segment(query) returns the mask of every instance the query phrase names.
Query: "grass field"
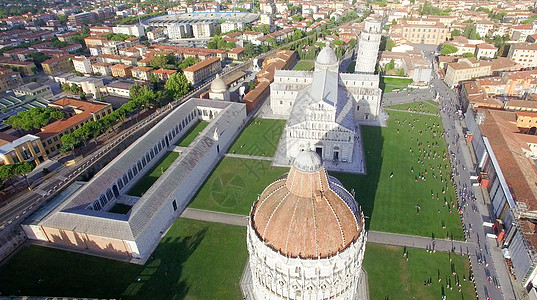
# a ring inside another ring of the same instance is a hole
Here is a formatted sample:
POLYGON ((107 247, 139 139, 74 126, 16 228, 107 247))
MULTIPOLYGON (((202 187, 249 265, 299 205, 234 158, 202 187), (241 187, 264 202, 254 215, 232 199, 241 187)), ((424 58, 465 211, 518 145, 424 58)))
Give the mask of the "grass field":
POLYGON ((409 84, 413 82, 413 80, 412 79, 400 78, 393 78, 381 77, 381 78, 379 86, 382 90, 385 93, 389 93, 393 91, 395 89, 400 89, 407 88, 409 84))
POLYGON ((337 177, 348 190, 355 189, 356 198, 366 215, 370 217, 368 224, 370 230, 381 231, 439 238, 453 238, 459 240, 464 239, 459 216, 457 212, 457 201, 452 183, 449 179, 450 171, 448 160, 444 159, 446 151, 445 143, 440 134, 433 136, 432 130, 438 133, 442 132, 439 117, 390 111, 387 127, 362 126, 367 175, 359 175, 339 173, 330 174, 337 177))
POLYGON ((194 127, 193 126, 189 132, 185 134, 185 136, 176 143, 177 146, 186 147, 190 145, 190 144, 209 123, 210 122, 202 121, 195 126, 194 127))
POLYGON ((347 67, 346 72, 349 73, 354 73, 355 69, 356 61, 352 61, 352 63, 351 61, 347 67))
POLYGON ((476 299, 473 283, 469 281, 470 268, 467 257, 462 256, 451 253, 428 253, 424 250, 420 249, 407 248, 407 257, 402 257, 406 248, 369 243, 366 247, 366 251, 363 265, 368 274, 369 291, 371 300, 384 299, 442 299, 442 295, 446 295, 447 299, 459 299, 467 300, 476 299), (461 286, 461 293, 457 285, 457 281, 461 286), (449 283, 450 288, 446 287, 449 283))
POLYGON ((274 120, 257 118, 252 121, 243 131, 229 150, 229 153, 234 153, 239 154, 270 157, 274 156, 279 140, 285 125, 285 120, 274 120))
POLYGON ((168 232, 147 263, 142 266, 53 249, 34 246, 22 249, 6 264, 0 268, 0 295, 5 296, 11 295, 89 297, 125 299, 240 299, 239 279, 247 259, 246 238, 246 230, 242 227, 182 219, 178 219, 168 232))
POLYGON ((194 208, 246 215, 250 212, 251 205, 263 191, 267 186, 289 170, 289 168, 271 167, 269 161, 225 157, 218 165, 196 195, 190 205, 190 207, 194 208))
POLYGON ((411 112, 422 112, 426 113, 437 114, 439 113, 438 104, 433 102, 425 101, 420 101, 418 102, 414 102, 403 104, 389 106, 388 108, 393 109, 403 110, 411 112))
POLYGON ((147 191, 168 168, 177 158, 180 154, 177 152, 170 152, 162 157, 160 161, 139 180, 127 193, 128 195, 140 197, 147 191))
POLYGON ((293 70, 304 71, 309 71, 313 70, 314 66, 314 61, 312 60, 301 60, 297 62, 298 63, 294 66, 293 70))

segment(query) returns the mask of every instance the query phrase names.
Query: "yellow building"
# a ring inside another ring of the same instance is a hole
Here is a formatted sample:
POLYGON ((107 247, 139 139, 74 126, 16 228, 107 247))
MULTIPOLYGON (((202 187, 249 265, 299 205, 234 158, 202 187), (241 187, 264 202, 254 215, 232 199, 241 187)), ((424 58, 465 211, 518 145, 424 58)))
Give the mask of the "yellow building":
POLYGON ((40 133, 36 135, 41 138, 44 149, 47 155, 51 156, 59 153, 61 146, 61 138, 63 135, 72 133, 83 125, 91 121, 97 121, 108 114, 112 113, 112 108, 111 104, 102 102, 91 102, 69 98, 63 98, 49 104, 49 107, 64 111, 67 113, 67 117, 56 121, 42 128, 40 133))
POLYGON ((131 77, 131 72, 132 66, 121 64, 117 64, 110 67, 110 68, 112 76, 117 77, 125 78, 127 77, 131 77))
POLYGON ((516 124, 520 131, 524 133, 536 134, 537 132, 537 113, 527 112, 515 112, 516 116, 516 124))
POLYGON ((528 68, 537 66, 537 44, 523 43, 515 43, 510 46, 509 51, 507 57, 513 61, 519 64, 524 68, 528 68))
POLYGON ((419 43, 439 45, 446 41, 451 35, 448 29, 441 22, 434 20, 401 20, 401 26, 403 38, 413 43, 419 43))
POLYGON ((207 78, 217 73, 222 69, 221 64, 220 58, 216 57, 210 57, 187 68, 184 71, 185 76, 189 82, 193 85, 197 85, 198 84, 207 78))
POLYGON ((27 161, 35 161, 36 165, 42 163, 48 159, 39 137, 29 134, 19 138, 4 133, 0 133, 0 164, 12 164, 27 161))
POLYGON ((462 81, 481 77, 486 76, 490 76, 492 73, 492 66, 490 62, 486 61, 479 61, 472 57, 468 58, 462 58, 457 62, 449 63, 447 64, 446 73, 444 80, 450 86, 454 86, 458 84, 462 81))
POLYGON ((72 67, 72 65, 71 58, 75 56, 73 55, 67 54, 62 56, 49 59, 41 63, 44 73, 49 74, 65 73, 66 72, 71 71, 72 67))
POLYGON ((25 61, 15 61, 7 59, 0 59, 0 67, 14 69, 20 72, 24 75, 33 75, 35 70, 36 70, 36 66, 33 62, 25 61))

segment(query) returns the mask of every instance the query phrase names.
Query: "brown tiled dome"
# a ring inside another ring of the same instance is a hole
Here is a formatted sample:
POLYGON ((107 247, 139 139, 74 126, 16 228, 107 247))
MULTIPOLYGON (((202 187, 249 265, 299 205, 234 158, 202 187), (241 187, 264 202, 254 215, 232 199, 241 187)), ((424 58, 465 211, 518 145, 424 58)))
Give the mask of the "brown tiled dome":
POLYGON ((344 188, 338 180, 328 176, 317 154, 305 150, 298 155, 289 173, 267 187, 253 207, 251 214, 252 225, 260 238, 269 246, 283 255, 291 257, 312 258, 329 257, 344 249, 359 237, 362 230, 361 213, 353 197, 344 188))

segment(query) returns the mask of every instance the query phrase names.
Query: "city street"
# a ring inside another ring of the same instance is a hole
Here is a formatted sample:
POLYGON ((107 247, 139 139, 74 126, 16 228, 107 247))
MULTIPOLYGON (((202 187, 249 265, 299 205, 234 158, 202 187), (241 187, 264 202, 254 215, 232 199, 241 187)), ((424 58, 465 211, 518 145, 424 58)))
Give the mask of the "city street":
POLYGON ((439 95, 439 108, 445 132, 445 137, 453 169, 453 180, 457 190, 464 229, 469 243, 477 245, 475 253, 469 253, 474 274, 476 287, 480 299, 515 299, 514 294, 504 260, 500 250, 496 245, 495 239, 486 238, 489 228, 484 226, 483 222, 493 222, 489 215, 489 211, 480 186, 472 186, 470 178, 470 172, 473 168, 470 152, 463 133, 457 110, 457 96, 455 92, 447 87, 440 79, 434 79, 431 85, 433 89, 439 95))

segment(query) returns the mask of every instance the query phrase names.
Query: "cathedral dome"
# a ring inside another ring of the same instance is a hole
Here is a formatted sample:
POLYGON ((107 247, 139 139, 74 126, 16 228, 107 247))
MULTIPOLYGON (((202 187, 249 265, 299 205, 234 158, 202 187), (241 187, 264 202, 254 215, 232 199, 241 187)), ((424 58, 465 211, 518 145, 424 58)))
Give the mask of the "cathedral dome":
POLYGON ((267 246, 287 257, 310 258, 323 258, 330 257, 344 250, 359 238, 363 230, 362 215, 353 197, 341 184, 338 180, 327 175, 319 157, 316 153, 309 151, 303 151, 297 156, 289 173, 267 187, 252 208, 251 216, 251 225, 258 236, 267 246))
POLYGON ((327 46, 322 49, 318 55, 316 59, 316 63, 318 64, 325 65, 331 65, 338 64, 338 59, 333 49, 327 46))
POLYGON ((210 87, 210 91, 214 93, 222 93, 226 92, 227 88, 227 87, 223 79, 219 77, 218 73, 215 78, 212 82, 210 87))

